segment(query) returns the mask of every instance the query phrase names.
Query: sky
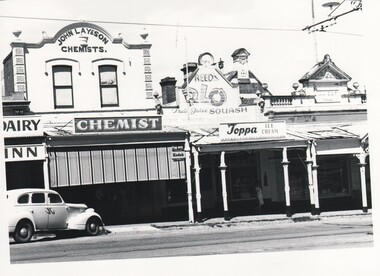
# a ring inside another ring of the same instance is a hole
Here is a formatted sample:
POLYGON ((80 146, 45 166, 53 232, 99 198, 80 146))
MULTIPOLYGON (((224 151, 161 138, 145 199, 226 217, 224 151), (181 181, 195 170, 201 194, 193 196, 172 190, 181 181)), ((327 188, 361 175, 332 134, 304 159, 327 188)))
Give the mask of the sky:
MULTIPOLYGON (((336 25, 326 28, 327 32, 310 33, 301 30, 309 25, 313 24, 311 0, 238 0, 234 1, 212 0, 195 0, 191 1, 173 0, 160 1, 144 0, 135 1, 115 0, 104 1, 94 0, 6 0, 0 2, 0 55, 4 58, 9 52, 9 45, 13 38, 12 31, 22 30, 20 38, 28 42, 39 42, 42 38, 42 31, 46 31, 48 35, 52 36, 72 21, 85 20, 98 24, 116 37, 120 32, 126 41, 137 41, 144 28, 149 33, 148 40, 152 45, 151 56, 154 90, 160 90, 159 81, 167 76, 175 77, 181 85, 183 79, 181 70, 184 63, 197 61, 199 55, 205 52, 210 52, 216 60, 222 59, 225 63, 225 71, 233 70, 231 54, 238 48, 245 48, 250 52, 249 63, 250 68, 260 81, 269 84, 269 89, 274 95, 289 94, 292 90, 292 84, 297 81, 319 61, 322 61, 325 54, 329 54, 336 65, 352 77, 352 81, 365 86, 364 73, 362 69, 363 57, 362 45, 365 34, 363 27, 364 11, 358 11, 338 18, 336 25), (11 17, 41 18, 39 19, 24 19, 11 17)), ((326 0, 314 0, 315 22, 326 19, 331 10, 321 6, 326 0)), ((346 0, 331 16, 335 16, 352 9, 351 1, 346 0)))
MULTIPOLYGON (((3 60, 10 52, 10 44, 13 39, 12 31, 22 30, 20 38, 26 42, 35 43, 41 41, 43 30, 50 36, 54 36, 61 28, 75 21, 84 20, 98 24, 114 36, 121 34, 127 42, 139 41, 139 34, 146 31, 149 33, 148 40, 152 44, 151 55, 154 89, 159 90, 159 81, 168 76, 177 78, 177 85, 182 84, 182 65, 187 62, 197 61, 199 55, 209 51, 215 58, 224 60, 226 73, 232 66, 231 54, 238 48, 245 48, 250 52, 249 67, 259 80, 268 84, 268 89, 275 95, 291 94, 292 84, 297 81, 319 61, 322 61, 325 54, 329 54, 336 65, 352 77, 351 85, 357 81, 362 89, 366 85, 368 96, 372 97, 373 110, 370 114, 373 122, 379 117, 376 111, 377 107, 374 100, 378 95, 376 79, 378 50, 378 44, 372 41, 373 31, 375 24, 373 20, 377 8, 372 5, 376 0, 363 0, 363 11, 357 11, 338 18, 336 24, 327 28, 325 32, 310 33, 301 30, 309 25, 313 24, 311 0, 194 0, 190 1, 174 0, 157 1, 151 0, 64 0, 0 0, 0 56, 3 60)), ((282 253, 272 258, 272 254, 265 256, 255 255, 256 260, 266 260, 265 267, 273 269, 277 266, 282 275, 298 275, 285 270, 294 264, 293 257, 282 253)), ((307 271, 309 275, 319 275, 318 270, 321 266, 317 259, 324 256, 310 251, 308 255, 317 261, 310 268, 300 261, 300 253, 295 258, 298 271, 307 271)), ((361 252, 339 251, 337 255, 348 259, 348 266, 356 257, 367 268, 365 261, 371 260, 372 251, 361 252)), ((314 0, 315 12, 315 22, 327 19, 331 9, 322 7, 326 0, 314 0)), ((214 266, 219 275, 224 275, 220 266, 231 265, 231 259, 217 259, 207 270, 212 271, 214 266)), ((176 261, 174 267, 186 275, 191 271, 183 268, 193 266, 192 262, 180 262, 176 261)), ((351 9, 351 1, 346 1, 332 14, 335 16, 351 9)), ((370 131, 371 141, 377 141, 380 137, 377 132, 372 132, 373 127, 370 131)), ((371 159, 371 168, 380 166, 376 159, 371 159)), ((173 263, 166 260, 159 260, 165 264, 170 264, 173 268, 173 263)), ((56 275, 67 275, 66 268, 56 275)), ((1 246, 3 252, 8 250, 7 246, 1 246)), ((123 267, 122 263, 116 263, 116 267, 123 267)), ((81 269, 81 263, 73 267, 81 269)), ((13 270, 21 273, 22 268, 13 270)), ((145 265, 136 261, 137 265, 145 265)), ((375 186, 372 194, 376 193, 375 186)), ((357 270, 351 272, 358 274, 357 270)))

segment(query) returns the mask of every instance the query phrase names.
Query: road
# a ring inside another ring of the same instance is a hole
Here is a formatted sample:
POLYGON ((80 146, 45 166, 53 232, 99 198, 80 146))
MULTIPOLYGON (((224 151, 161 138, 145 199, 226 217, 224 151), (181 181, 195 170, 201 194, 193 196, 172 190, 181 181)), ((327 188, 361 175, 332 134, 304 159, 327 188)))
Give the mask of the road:
POLYGON ((207 225, 202 225, 190 227, 176 227, 159 229, 155 228, 139 231, 114 232, 94 237, 75 237, 60 239, 53 237, 47 237, 24 244, 16 244, 10 241, 10 255, 12 264, 25 263, 40 263, 70 261, 108 260, 162 257, 211 255, 218 254, 248 253, 339 248, 346 248, 369 247, 373 246, 373 233, 371 216, 356 216, 354 217, 328 218, 318 221, 296 222, 273 222, 267 223, 263 222, 207 225))

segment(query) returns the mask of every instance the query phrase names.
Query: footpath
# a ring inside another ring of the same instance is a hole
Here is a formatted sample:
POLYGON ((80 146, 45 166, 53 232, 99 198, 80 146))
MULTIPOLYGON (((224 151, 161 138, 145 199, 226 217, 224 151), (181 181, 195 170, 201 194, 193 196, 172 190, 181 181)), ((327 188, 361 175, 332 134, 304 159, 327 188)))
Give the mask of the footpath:
POLYGON ((104 231, 108 233, 133 232, 154 231, 168 229, 181 229, 189 227, 195 227, 204 226, 217 227, 230 226, 235 224, 252 223, 261 223, 272 224, 286 222, 292 223, 293 222, 299 222, 316 221, 328 219, 362 216, 372 216, 372 210, 370 210, 366 213, 361 210, 351 210, 348 211, 324 212, 319 215, 312 215, 309 213, 303 213, 295 214, 291 217, 288 217, 284 214, 278 214, 260 215, 248 216, 234 217, 229 220, 224 220, 224 217, 206 219, 202 222, 197 222, 191 223, 187 221, 164 222, 136 224, 116 225, 104 226, 104 231))

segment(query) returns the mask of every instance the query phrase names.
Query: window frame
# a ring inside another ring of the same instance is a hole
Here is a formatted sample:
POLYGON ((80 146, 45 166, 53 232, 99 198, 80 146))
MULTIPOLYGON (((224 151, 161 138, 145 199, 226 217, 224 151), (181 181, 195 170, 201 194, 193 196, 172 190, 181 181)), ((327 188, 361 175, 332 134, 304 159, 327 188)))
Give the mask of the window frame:
POLYGON ((100 98, 101 107, 119 107, 119 97, 118 80, 118 76, 117 71, 118 73, 118 67, 117 65, 109 64, 98 65, 99 86, 100 98), (116 83, 114 84, 102 84, 101 75, 101 69, 106 67, 113 68, 114 70, 115 77, 116 83), (103 88, 115 88, 116 90, 116 103, 106 104, 104 102, 103 92, 103 88))
POLYGON ((68 65, 61 64, 57 64, 52 66, 53 83, 54 99, 54 107, 55 109, 64 108, 73 108, 74 106, 74 98, 73 79, 73 70, 72 66, 68 65), (71 85, 56 85, 55 72, 56 74, 56 68, 67 68, 69 69, 71 85), (69 105, 58 105, 57 102, 57 90, 62 88, 67 89, 71 89, 71 104, 69 105))

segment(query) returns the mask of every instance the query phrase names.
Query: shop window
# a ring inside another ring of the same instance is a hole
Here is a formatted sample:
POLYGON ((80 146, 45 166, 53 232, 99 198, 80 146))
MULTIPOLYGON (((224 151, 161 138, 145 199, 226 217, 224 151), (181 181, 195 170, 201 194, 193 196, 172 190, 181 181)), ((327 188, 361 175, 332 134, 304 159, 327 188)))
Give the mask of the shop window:
POLYGON ((322 157, 318 158, 317 162, 319 166, 318 169, 318 176, 319 196, 322 198, 327 197, 346 196, 350 196, 350 187, 348 179, 348 163, 346 155, 341 157, 322 157))
POLYGON ((247 153, 249 152, 241 152, 227 155, 228 168, 227 173, 227 178, 229 179, 228 192, 232 200, 241 200, 255 198, 256 196, 256 186, 261 187, 260 179, 259 170, 257 162, 258 156, 255 152, 247 153))
POLYGON ((117 76, 116 71, 117 73, 117 67, 115 66, 108 65, 99 66, 100 93, 101 95, 101 105, 102 107, 109 106, 119 106, 118 93, 117 76))
POLYGON ((186 202, 187 198, 187 186, 186 186, 184 181, 167 181, 166 184, 166 199, 168 204, 178 203, 182 203, 186 202))
POLYGON ((63 66, 52 66, 53 71, 53 75, 54 97, 54 102, 55 108, 69 108, 73 107, 73 95, 72 74, 72 70, 71 66, 63 66))

